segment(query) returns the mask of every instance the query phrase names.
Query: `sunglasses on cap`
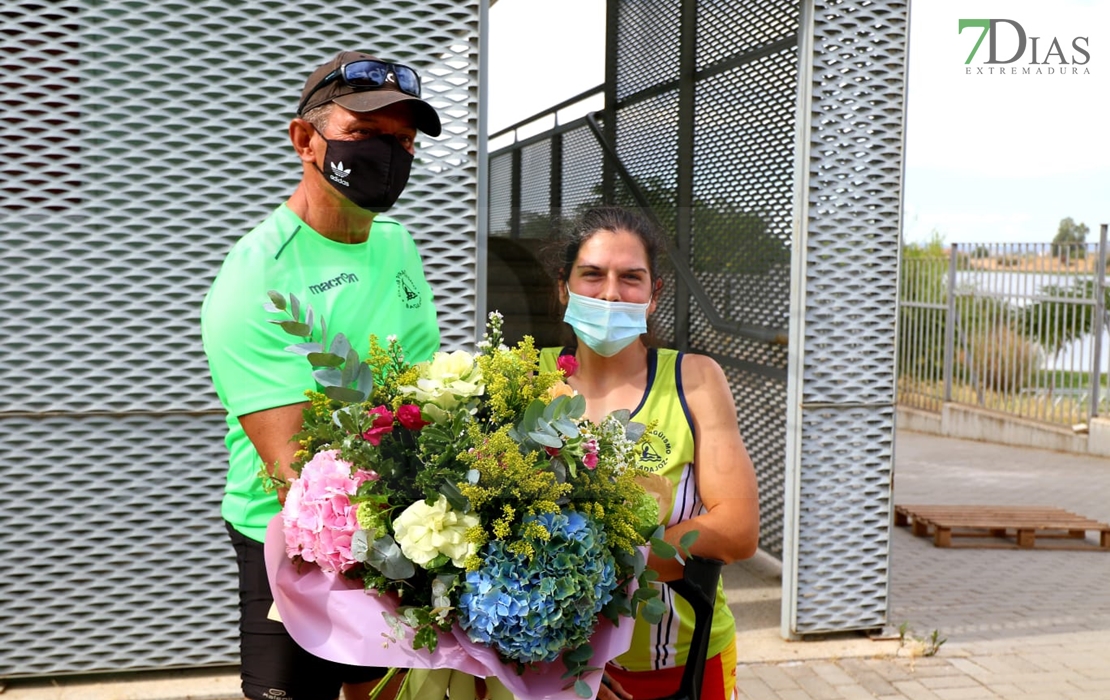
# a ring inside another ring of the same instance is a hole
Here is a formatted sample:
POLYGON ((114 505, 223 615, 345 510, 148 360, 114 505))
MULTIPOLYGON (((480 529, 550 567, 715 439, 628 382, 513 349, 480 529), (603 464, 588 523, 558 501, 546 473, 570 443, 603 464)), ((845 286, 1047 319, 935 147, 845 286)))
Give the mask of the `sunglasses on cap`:
POLYGON ((359 90, 370 90, 383 88, 390 82, 400 91, 413 97, 420 98, 421 94, 420 79, 414 69, 404 65, 369 59, 359 59, 343 65, 327 75, 304 97, 299 105, 296 113, 301 114, 304 108, 318 91, 339 80, 347 86, 359 90))

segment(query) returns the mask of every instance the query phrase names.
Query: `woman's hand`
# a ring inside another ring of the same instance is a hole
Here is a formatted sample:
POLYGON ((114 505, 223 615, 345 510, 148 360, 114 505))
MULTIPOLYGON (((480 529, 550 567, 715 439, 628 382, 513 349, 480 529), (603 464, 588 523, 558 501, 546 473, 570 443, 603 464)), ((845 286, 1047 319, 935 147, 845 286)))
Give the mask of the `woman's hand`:
POLYGON ((607 674, 603 674, 602 681, 597 696, 597 700, 632 700, 633 696, 625 690, 619 683, 615 681, 607 674))

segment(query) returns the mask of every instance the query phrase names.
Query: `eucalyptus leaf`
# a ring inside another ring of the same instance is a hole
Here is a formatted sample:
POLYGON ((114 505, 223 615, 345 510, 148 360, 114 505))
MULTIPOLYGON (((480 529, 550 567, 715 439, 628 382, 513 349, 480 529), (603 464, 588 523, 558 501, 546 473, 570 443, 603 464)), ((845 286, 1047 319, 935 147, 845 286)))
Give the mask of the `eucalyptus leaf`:
POLYGON ((399 547, 391 536, 385 535, 374 540, 371 546, 367 562, 388 578, 396 580, 408 579, 415 574, 415 565, 403 555, 399 547))
POLYGON ((306 311, 304 323, 311 328, 314 326, 315 316, 314 311, 311 305, 306 306, 306 311))
POLYGON ((556 457, 551 460, 551 467, 555 477, 556 483, 561 484, 566 483, 568 479, 568 468, 566 463, 563 459, 556 457))
POLYGON ((575 438, 579 436, 579 430, 577 424, 566 418, 558 418, 552 424, 562 435, 568 438, 575 438))
POLYGON ((587 682, 580 678, 575 681, 574 687, 576 695, 581 698, 588 699, 592 698, 593 694, 590 686, 587 682))
POLYGON ((355 389, 339 386, 326 386, 323 393, 331 399, 346 403, 359 403, 365 400, 366 396, 355 389))
POLYGON ((611 412, 609 415, 615 418, 623 425, 627 425, 630 419, 631 414, 628 409, 619 409, 611 412))
POLYGON ((330 387, 341 386, 341 373, 338 369, 332 368, 323 368, 315 370, 312 374, 313 378, 323 387, 330 387))
POLYGON ((289 297, 290 305, 290 313, 294 321, 300 321, 300 301, 294 294, 290 293, 289 297))
POLYGON ((279 324, 285 332, 298 337, 311 337, 311 328, 305 324, 296 321, 288 320, 279 322, 279 324))
POLYGON ((304 342, 286 346, 284 349, 289 352, 301 355, 306 356, 312 353, 320 352, 322 350, 322 346, 318 343, 312 342, 304 342))
POLYGON ((585 664, 590 661, 593 655, 593 650, 590 644, 586 643, 566 653, 563 657, 565 661, 580 665, 585 664))
POLYGON ((346 387, 353 383, 357 377, 359 369, 359 359, 357 353, 351 348, 346 355, 343 367, 341 379, 341 385, 346 387))
POLYGON ((326 322, 325 321, 325 317, 321 315, 320 319, 321 333, 321 338, 320 343, 322 347, 327 347, 328 338, 326 322))
POLYGON ((560 449, 563 445, 563 441, 557 436, 553 436, 545 431, 535 430, 528 433, 529 437, 541 446, 548 447, 555 449, 560 449))
POLYGON ((267 293, 274 307, 278 310, 285 310, 287 307, 285 297, 280 293, 275 290, 269 290, 267 293))
POLYGON ((264 310, 271 313, 277 313, 281 311, 275 304, 268 302, 263 305, 264 310))
POLYGON ((307 354, 307 359, 313 367, 337 367, 341 366, 343 362, 343 358, 332 353, 316 352, 311 352, 307 354))
POLYGON ((549 403, 546 406, 542 415, 543 420, 547 422, 552 422, 560 413, 560 406, 565 404, 567 397, 563 396, 558 396, 549 403))
POLYGON ((440 487, 439 491, 446 499, 451 508, 464 514, 470 512, 471 506, 469 499, 459 490, 456 484, 448 480, 444 480, 443 484, 440 487))
POLYGON ((580 394, 576 394, 575 396, 569 398, 565 415, 570 418, 579 418, 584 415, 586 407, 586 398, 580 394))
POLYGON ((542 418, 545 409, 545 405, 541 400, 537 399, 531 402, 526 409, 521 423, 525 430, 533 430, 538 421, 542 418))
POLYGON ((646 601, 641 609, 640 614, 645 620, 651 624, 657 624, 662 620, 662 615, 667 611, 667 605, 657 598, 653 599, 646 601))
POLYGON ((677 556, 677 550, 674 546, 659 538, 653 537, 650 541, 652 552, 657 556, 664 559, 672 558, 677 556))
POLYGON ((476 469, 469 469, 466 474, 466 479, 468 484, 473 485, 479 483, 480 476, 480 472, 476 469))
POLYGON ((356 380, 356 389, 365 395, 370 396, 374 389, 373 373, 371 367, 366 364, 360 364, 360 368, 356 380))
POLYGON ((331 344, 330 351, 335 354, 344 357, 351 351, 351 346, 346 336, 342 333, 337 333, 331 344))
POLYGON ((630 421, 625 425, 625 435, 628 440, 632 442, 636 442, 642 437, 646 430, 646 425, 638 422, 630 421))
POLYGON ((684 533, 680 539, 679 546, 688 556, 690 547, 699 538, 699 532, 695 530, 684 533))

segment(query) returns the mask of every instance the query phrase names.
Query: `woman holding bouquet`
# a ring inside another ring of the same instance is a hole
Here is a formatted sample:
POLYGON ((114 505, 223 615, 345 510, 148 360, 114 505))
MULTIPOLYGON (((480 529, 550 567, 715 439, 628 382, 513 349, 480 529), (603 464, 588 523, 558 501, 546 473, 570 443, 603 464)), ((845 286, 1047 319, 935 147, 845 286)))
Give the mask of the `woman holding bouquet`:
MULTIPOLYGON (((640 452, 640 466, 666 479, 672 502, 660 509, 665 540, 675 545, 686 532, 698 532, 690 553, 728 563, 752 556, 757 548, 759 515, 755 473, 736 424, 736 407, 726 378, 718 363, 706 356, 651 347, 645 342, 648 318, 655 310, 663 285, 658 266, 664 247, 661 231, 641 216, 625 209, 606 207, 587 211, 570 235, 560 241, 556 273, 564 320, 573 330, 576 341, 563 348, 546 348, 541 354, 542 370, 563 369, 569 385, 586 399, 587 417, 597 422, 617 409, 629 409, 635 421, 649 425, 649 435, 640 452)), ((640 700, 669 696, 678 689, 689 650, 694 619, 690 606, 667 587, 659 587, 667 609, 658 625, 637 619, 631 648, 605 669, 613 685, 603 686, 599 698, 630 697, 640 700)), ((719 583, 702 691, 702 700, 726 700, 734 696, 736 663, 735 624, 719 583)), ((647 565, 657 571, 661 582, 682 578, 683 568, 680 562, 651 555, 647 565)))

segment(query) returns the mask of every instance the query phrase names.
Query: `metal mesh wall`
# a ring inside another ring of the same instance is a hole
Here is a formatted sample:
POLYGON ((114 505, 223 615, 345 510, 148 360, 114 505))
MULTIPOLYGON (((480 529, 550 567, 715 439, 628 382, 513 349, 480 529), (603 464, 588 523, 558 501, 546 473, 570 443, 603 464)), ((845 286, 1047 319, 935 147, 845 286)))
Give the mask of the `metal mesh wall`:
POLYGON ((285 131, 308 70, 340 48, 357 47, 422 67, 426 97, 440 110, 445 135, 420 141, 412 179, 393 215, 408 225, 422 250, 436 297, 446 348, 473 343, 475 298, 476 125, 478 2, 445 0, 367 5, 355 0, 291 4, 277 1, 7 0, 0 15, 0 72, 4 95, 0 125, 0 219, 5 243, 0 289, 3 308, 0 438, 10 463, 0 491, 0 548, 23 555, 0 584, 0 677, 224 664, 237 662, 234 560, 218 514, 226 461, 222 413, 211 389, 197 325, 201 300, 228 247, 289 194, 300 173, 285 131))
POLYGON ((812 124, 801 162, 807 166, 804 271, 805 313, 801 324, 802 365, 798 490, 795 630, 799 634, 881 627, 886 623, 891 506, 890 502, 900 221, 907 6, 904 2, 873 3, 818 1, 813 12, 813 46, 809 56, 812 124))

